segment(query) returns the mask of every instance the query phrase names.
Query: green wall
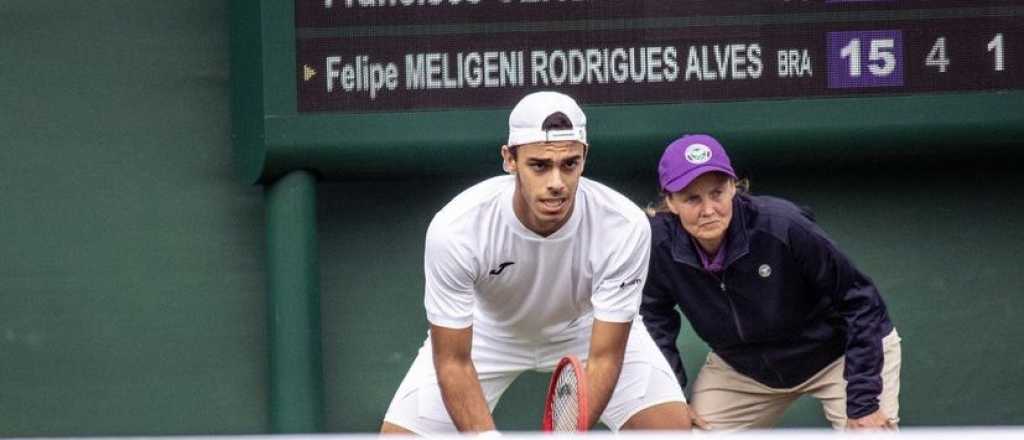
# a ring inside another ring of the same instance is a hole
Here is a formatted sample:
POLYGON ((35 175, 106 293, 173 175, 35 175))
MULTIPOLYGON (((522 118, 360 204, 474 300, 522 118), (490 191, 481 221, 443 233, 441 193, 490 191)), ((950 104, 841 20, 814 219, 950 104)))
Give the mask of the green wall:
POLYGON ((21 0, 0 2, 0 294, 0 436, 263 432, 266 424, 266 357, 262 189, 240 184, 233 170, 229 130, 229 85, 226 2, 105 0, 84 2, 45 2, 21 0))
MULTIPOLYGON (((0 3, 0 257, 0 436, 226 433, 259 433, 268 430, 264 202, 262 188, 244 185, 232 169, 226 0, 51 2, 18 0, 0 3)), ((1024 307, 1024 283, 1016 253, 1024 239, 1018 220, 1024 213, 1024 200, 1015 186, 1024 144, 994 149, 966 145, 955 157, 890 154, 891 162, 863 160, 841 167, 844 151, 813 159, 774 158, 766 154, 735 155, 735 163, 753 179, 754 192, 785 196, 814 209, 821 223, 881 288, 904 340, 903 418, 906 425, 1023 425, 1024 356, 1018 349, 1024 334, 1015 312, 1024 307)), ((463 188, 499 170, 497 155, 492 166, 471 177, 322 183, 318 188, 326 426, 329 431, 373 431, 426 333, 422 304, 422 237, 433 212, 463 188)), ((545 377, 532 373, 512 387, 496 413, 500 428, 536 428, 545 377)), ((601 152, 617 146, 599 145, 591 156, 593 174, 643 204, 654 198, 654 168, 622 174, 601 152)), ((803 400, 784 420, 786 426, 825 426, 819 407, 803 400)), ((707 349, 688 332, 680 341, 692 376, 707 349)), ((901 151, 902 145, 873 145, 874 149, 901 151)))

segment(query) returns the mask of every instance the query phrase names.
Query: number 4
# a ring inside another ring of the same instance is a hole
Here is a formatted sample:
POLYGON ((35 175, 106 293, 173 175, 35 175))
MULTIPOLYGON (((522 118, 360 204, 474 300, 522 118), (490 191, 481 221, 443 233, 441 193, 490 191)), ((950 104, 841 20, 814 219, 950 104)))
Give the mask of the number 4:
POLYGON ((925 64, 929 66, 937 67, 940 73, 945 73, 947 70, 947 66, 951 63, 946 53, 946 42, 945 37, 938 37, 926 57, 925 64))

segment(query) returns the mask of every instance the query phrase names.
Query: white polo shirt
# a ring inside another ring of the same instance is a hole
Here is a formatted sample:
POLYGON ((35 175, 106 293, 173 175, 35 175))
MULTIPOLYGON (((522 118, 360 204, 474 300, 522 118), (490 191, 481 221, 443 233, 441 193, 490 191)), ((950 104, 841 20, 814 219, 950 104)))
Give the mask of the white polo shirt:
POLYGON ((581 177, 573 211, 568 222, 550 236, 543 237, 527 229, 513 212, 514 176, 498 176, 477 184, 457 196, 436 214, 427 231, 425 251, 425 306, 429 323, 450 328, 474 327, 474 332, 485 332, 489 336, 519 341, 551 341, 573 337, 579 330, 590 327, 594 318, 612 322, 629 322, 636 316, 647 271, 650 248, 650 226, 645 214, 630 200, 602 184, 581 177))

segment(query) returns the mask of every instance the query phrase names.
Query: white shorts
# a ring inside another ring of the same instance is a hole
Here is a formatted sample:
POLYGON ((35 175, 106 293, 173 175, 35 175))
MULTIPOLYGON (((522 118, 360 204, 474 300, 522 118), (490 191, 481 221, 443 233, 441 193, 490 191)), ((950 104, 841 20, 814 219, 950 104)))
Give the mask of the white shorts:
MULTIPOLYGON (((634 415, 644 409, 667 402, 685 402, 685 398, 673 372, 639 318, 632 324, 619 380, 600 420, 613 431, 617 431, 634 415)), ((477 332, 473 334, 472 358, 489 408, 493 412, 501 396, 518 376, 525 371, 551 372, 562 356, 573 354, 585 363, 589 352, 590 330, 588 328, 566 341, 543 343, 526 343, 495 339, 477 332)), ((455 432, 455 427, 443 403, 433 363, 431 343, 428 337, 398 389, 383 420, 423 436, 455 432)))

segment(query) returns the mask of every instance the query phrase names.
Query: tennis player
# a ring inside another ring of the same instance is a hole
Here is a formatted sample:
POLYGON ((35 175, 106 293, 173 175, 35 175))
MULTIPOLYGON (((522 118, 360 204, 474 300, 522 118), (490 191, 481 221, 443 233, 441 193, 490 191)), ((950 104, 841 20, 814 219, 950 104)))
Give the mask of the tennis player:
POLYGON ((900 339, 888 315, 884 302, 872 281, 859 271, 806 212, 786 200, 738 192, 735 174, 723 146, 709 135, 690 135, 674 141, 665 150, 658 167, 664 206, 652 219, 653 249, 641 312, 648 328, 685 387, 687 380, 676 344, 681 322, 677 306, 712 350, 694 383, 691 396, 696 424, 714 429, 735 430, 772 427, 790 404, 803 395, 813 396, 822 402, 826 417, 835 428, 897 428, 899 404, 900 339))
MULTIPOLYGON (((639 319, 638 313, 650 249, 650 225, 643 211, 624 196, 595 181, 581 177, 589 150, 585 115, 572 98, 556 92, 538 92, 525 96, 510 113, 508 143, 500 148, 506 175, 490 178, 464 191, 438 212, 427 229, 425 251, 425 310, 430 326, 429 335, 387 409, 381 431, 429 435, 454 432, 496 433, 491 413, 502 394, 523 371, 551 371, 562 356, 575 355, 584 363, 589 383, 589 421, 600 420, 611 429, 687 429, 690 421, 682 392, 671 369, 639 319)), ((543 392, 538 390, 537 405, 543 405, 543 392)))

